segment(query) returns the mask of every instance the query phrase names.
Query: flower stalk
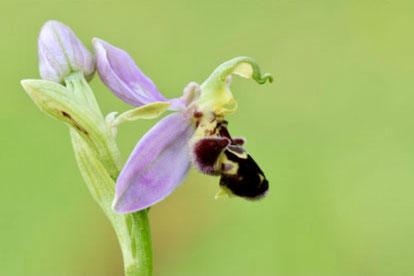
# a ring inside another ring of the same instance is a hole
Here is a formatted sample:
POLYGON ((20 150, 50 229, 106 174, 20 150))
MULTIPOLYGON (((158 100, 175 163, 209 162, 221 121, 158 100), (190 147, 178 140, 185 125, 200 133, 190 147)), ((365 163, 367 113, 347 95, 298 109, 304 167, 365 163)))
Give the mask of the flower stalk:
POLYGON ((115 182, 122 167, 122 163, 119 151, 114 137, 111 132, 111 127, 105 120, 101 112, 91 89, 81 73, 65 78, 66 87, 73 92, 73 94, 89 106, 96 116, 96 125, 99 126, 96 135, 98 141, 95 145, 96 152, 94 152, 86 141, 94 141, 93 137, 86 139, 82 138, 82 133, 72 127, 70 132, 77 162, 83 177, 92 195, 101 207, 113 226, 119 242, 123 256, 125 275, 152 275, 153 265, 152 256, 153 256, 149 222, 147 209, 135 213, 123 215, 115 213, 111 208, 113 199, 115 194, 115 182))
MULTIPOLYGON (((76 75, 67 77, 65 81, 67 88, 89 105, 91 109, 95 110, 95 113, 100 120, 99 124, 101 131, 97 134, 102 140, 98 147, 100 153, 103 158, 104 162, 102 163, 82 137, 80 133, 73 128, 70 129, 71 138, 77 162, 83 177, 92 195, 101 207, 113 226, 117 236, 121 249, 124 263, 125 275, 152 275, 153 267, 153 256, 149 222, 147 209, 139 212, 124 215, 115 213, 111 208, 113 199, 115 194, 115 182, 122 167, 120 155, 114 136, 111 133, 111 127, 104 119, 91 89, 80 73, 76 75)), ((158 110, 153 110, 153 113, 159 114, 158 110)))
POLYGON ((39 54, 40 62, 39 66, 42 80, 30 79, 21 81, 23 87, 38 107, 45 113, 69 126, 71 138, 77 162, 82 175, 93 197, 100 206, 112 224, 118 238, 123 256, 125 275, 152 275, 153 267, 153 254, 147 208, 138 212, 126 214, 118 214, 112 208, 112 204, 115 193, 115 183, 123 166, 123 162, 115 140, 117 128, 120 123, 137 119, 154 118, 158 116, 166 110, 170 104, 163 103, 159 105, 155 103, 151 106, 128 112, 121 117, 115 118, 114 112, 111 116, 113 120, 107 120, 103 115, 88 82, 93 76, 95 68, 95 58, 77 38, 70 28, 59 22, 49 21, 44 26, 39 37, 39 54))
POLYGON ((114 195, 115 183, 102 164, 96 157, 88 145, 75 130, 71 127, 70 132, 77 162, 83 177, 92 195, 101 207, 113 226, 117 236, 121 249, 124 263, 125 275, 152 275, 153 267, 153 256, 149 222, 147 209, 134 213, 124 215, 115 213, 111 207, 114 195))
MULTIPOLYGON (((113 211, 111 206, 115 193, 115 182, 122 167, 121 157, 112 130, 113 126, 109 125, 103 116, 96 101, 92 91, 82 74, 75 73, 65 78, 66 87, 53 82, 41 80, 26 80, 21 83, 25 89, 42 111, 69 125, 72 142, 77 162, 82 175, 93 197, 101 207, 113 226, 119 241, 123 257, 126 275, 151 275, 153 270, 152 259, 152 248, 149 223, 147 210, 129 214, 118 214, 113 211)), ((157 109, 147 109, 147 117, 151 118, 151 112, 156 115, 161 112, 157 109)), ((169 105, 163 105, 163 111, 169 105)))

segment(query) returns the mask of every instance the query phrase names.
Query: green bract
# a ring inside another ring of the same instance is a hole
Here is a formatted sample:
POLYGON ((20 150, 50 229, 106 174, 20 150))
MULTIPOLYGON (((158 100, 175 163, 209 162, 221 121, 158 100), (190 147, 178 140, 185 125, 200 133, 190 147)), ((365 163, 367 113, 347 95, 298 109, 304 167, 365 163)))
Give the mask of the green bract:
POLYGON ((93 94, 88 84, 81 73, 77 72, 65 78, 66 86, 51 81, 39 80, 23 80, 22 84, 26 91, 42 111, 72 127, 88 144, 107 169, 112 178, 116 178, 122 166, 122 161, 112 134, 105 121, 103 116, 100 111, 93 94))

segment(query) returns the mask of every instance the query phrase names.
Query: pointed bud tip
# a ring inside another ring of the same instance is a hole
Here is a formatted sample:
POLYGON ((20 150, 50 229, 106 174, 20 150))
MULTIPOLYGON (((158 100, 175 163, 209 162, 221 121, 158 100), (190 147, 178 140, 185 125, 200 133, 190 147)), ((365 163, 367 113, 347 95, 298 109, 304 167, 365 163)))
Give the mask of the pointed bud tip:
POLYGON ((42 80, 30 79, 23 79, 25 80, 21 80, 20 82, 25 91, 30 94, 35 87, 36 87, 36 83, 37 83, 42 80))
POLYGON ((98 43, 101 43, 102 40, 96 37, 93 37, 92 40, 92 44, 94 45, 98 43))
POLYGON ((27 94, 28 92, 29 94, 30 81, 29 79, 24 79, 26 80, 21 80, 20 83, 27 94))
POLYGON ((99 47, 101 43, 101 39, 100 39, 96 37, 94 37, 93 39, 92 37, 91 43, 92 41, 92 46, 96 56, 97 52, 96 54, 97 51, 97 47, 99 47))
POLYGON ((23 79, 25 80, 21 80, 20 83, 24 88, 25 88, 28 83, 29 83, 30 79, 23 79))
POLYGON ((53 19, 47 21, 42 25, 42 29, 46 28, 55 27, 65 27, 67 26, 63 23, 57 20, 53 19))

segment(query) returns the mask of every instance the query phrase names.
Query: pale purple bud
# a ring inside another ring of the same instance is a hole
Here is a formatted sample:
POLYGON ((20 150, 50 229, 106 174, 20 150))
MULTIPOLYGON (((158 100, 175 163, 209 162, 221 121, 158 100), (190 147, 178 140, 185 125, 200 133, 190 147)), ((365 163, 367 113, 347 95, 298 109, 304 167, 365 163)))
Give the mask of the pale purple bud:
POLYGON ((75 72, 82 72, 88 81, 92 79, 95 69, 95 58, 91 53, 76 36, 70 28, 62 23, 57 21, 52 20, 45 23, 42 28, 38 40, 39 68, 41 77, 46 80, 54 81, 59 83, 63 82, 64 78, 75 72))

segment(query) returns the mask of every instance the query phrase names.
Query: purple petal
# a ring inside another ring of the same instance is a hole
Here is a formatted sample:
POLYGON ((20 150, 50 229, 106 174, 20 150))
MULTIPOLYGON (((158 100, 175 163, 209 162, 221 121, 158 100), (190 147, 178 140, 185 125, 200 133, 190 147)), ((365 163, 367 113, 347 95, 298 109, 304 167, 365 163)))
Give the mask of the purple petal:
POLYGON ((143 137, 136 146, 129 158, 118 179, 116 185, 116 194, 113 209, 119 213, 125 213, 137 211, 144 209, 160 201, 171 193, 177 186, 181 184, 188 172, 190 167, 190 161, 188 149, 188 143, 194 133, 194 129, 189 120, 185 119, 182 113, 178 112, 167 116, 160 121, 148 132, 143 137))
POLYGON ((91 80, 95 70, 95 58, 76 36, 69 27, 60 22, 51 20, 45 23, 42 28, 38 40, 39 66, 40 75, 43 79, 58 82, 62 82, 64 78, 73 72, 79 71, 83 72, 87 80, 91 80))
POLYGON ((106 85, 113 93, 124 101, 132 105, 139 106, 158 101, 169 102, 173 102, 174 107, 169 109, 177 109, 177 105, 182 105, 178 99, 167 100, 159 91, 151 79, 146 76, 138 67, 128 53, 123 50, 113 46, 102 40, 94 38, 93 43, 94 50, 97 57, 97 68, 99 76, 106 85))

